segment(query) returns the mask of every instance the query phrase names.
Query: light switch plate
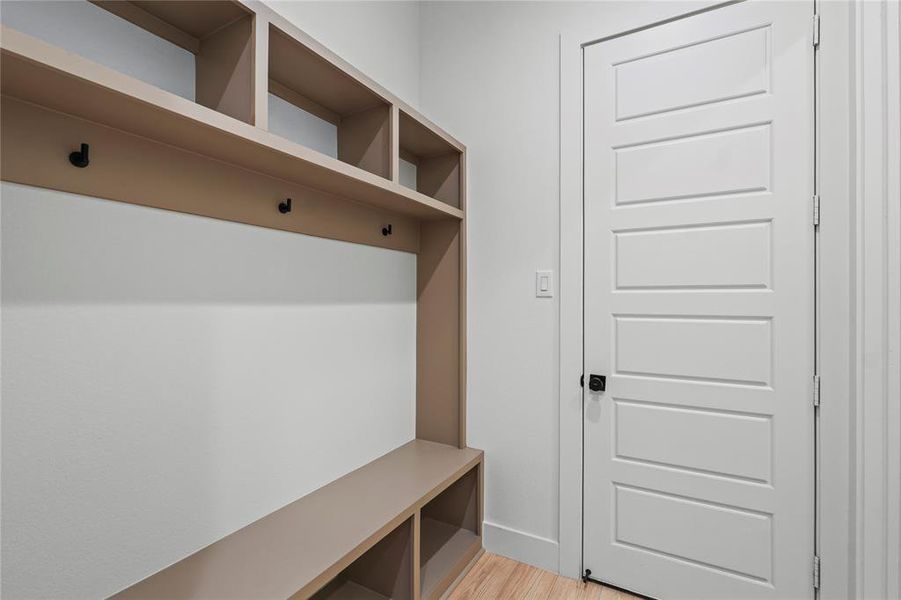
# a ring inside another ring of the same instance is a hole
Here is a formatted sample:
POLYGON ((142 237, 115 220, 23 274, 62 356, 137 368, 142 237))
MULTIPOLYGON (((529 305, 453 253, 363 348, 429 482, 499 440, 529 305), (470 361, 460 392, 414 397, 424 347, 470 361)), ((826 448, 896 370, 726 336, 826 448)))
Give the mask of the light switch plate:
POLYGON ((554 284, 553 271, 536 271, 536 278, 535 282, 536 288, 535 292, 537 297, 553 297, 554 291, 554 284))

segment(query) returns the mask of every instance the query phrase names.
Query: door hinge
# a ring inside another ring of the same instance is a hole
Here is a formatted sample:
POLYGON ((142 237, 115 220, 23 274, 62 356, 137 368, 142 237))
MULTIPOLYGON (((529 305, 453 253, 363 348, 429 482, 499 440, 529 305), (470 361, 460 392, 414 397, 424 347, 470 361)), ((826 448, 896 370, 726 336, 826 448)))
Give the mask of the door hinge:
POLYGON ((583 373, 580 377, 580 387, 584 388, 584 375, 583 373))
POLYGON ((814 227, 818 227, 820 223, 820 195, 813 195, 812 199, 813 203, 813 213, 812 218, 814 227))
POLYGON ((820 557, 816 555, 813 558, 813 586, 817 591, 820 587, 820 573, 821 569, 820 564, 820 557))
POLYGON ((820 14, 813 14, 812 40, 812 44, 814 49, 818 49, 820 42, 820 14))
POLYGON ((821 387, 821 379, 819 374, 813 376, 813 407, 820 407, 821 387))

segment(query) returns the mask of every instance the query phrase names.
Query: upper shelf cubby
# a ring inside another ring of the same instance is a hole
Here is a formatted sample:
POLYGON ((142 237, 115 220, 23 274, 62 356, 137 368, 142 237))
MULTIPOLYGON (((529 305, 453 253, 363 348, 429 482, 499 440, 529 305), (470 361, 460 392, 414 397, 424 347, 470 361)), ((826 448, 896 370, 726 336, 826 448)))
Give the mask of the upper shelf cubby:
MULTIPOLYGON (((134 194, 107 183, 116 180, 99 157, 110 156, 94 124, 167 146, 172 164, 180 151, 248 170, 272 179, 267 185, 296 184, 310 189, 310 202, 329 203, 328 196, 337 197, 322 222, 345 224, 353 220, 339 207, 348 200, 363 205, 354 231, 384 230, 398 215, 421 221, 463 219, 464 146, 263 3, 247 0, 85 0, 61 3, 11 2, 3 6, 0 42, 0 78, 4 107, 14 104, 38 123, 47 122, 46 110, 84 123, 68 122, 73 130, 57 128, 53 144, 76 148, 86 142, 97 159, 89 174, 61 169, 51 177, 19 160, 21 172, 11 168, 13 152, 4 152, 4 180, 35 181, 47 187, 131 202, 134 194), (402 185, 399 165, 418 170, 410 185, 402 185)), ((248 198, 239 217, 218 202, 204 215, 257 224, 270 223, 273 199, 248 198)), ((144 163, 127 153, 119 153, 123 167, 135 168, 144 163)), ((296 211, 278 222, 303 223, 310 213, 296 211)), ((47 155, 52 140, 41 138, 42 148, 31 148, 34 157, 47 155)), ((373 241, 366 236, 350 233, 342 239, 373 241)), ((173 200, 166 206, 177 210, 182 204, 173 200)), ((303 193, 286 189, 284 197, 303 193)))
POLYGON ((269 102, 269 131, 382 177, 390 178, 391 139, 390 132, 391 103, 303 44, 274 25, 269 26, 269 73, 268 80, 269 102))
POLYGON ((194 101, 202 105, 250 124, 254 124, 254 35, 253 13, 240 3, 224 0, 89 0, 94 4, 187 51, 194 55, 194 101))
POLYGON ((90 0, 89 1, 195 54, 200 52, 203 41, 232 23, 251 16, 250 12, 240 4, 225 0, 90 0))
POLYGON ((425 195, 461 209, 461 187, 462 183, 461 162, 461 150, 431 128, 401 110, 399 117, 399 165, 398 182, 425 195))

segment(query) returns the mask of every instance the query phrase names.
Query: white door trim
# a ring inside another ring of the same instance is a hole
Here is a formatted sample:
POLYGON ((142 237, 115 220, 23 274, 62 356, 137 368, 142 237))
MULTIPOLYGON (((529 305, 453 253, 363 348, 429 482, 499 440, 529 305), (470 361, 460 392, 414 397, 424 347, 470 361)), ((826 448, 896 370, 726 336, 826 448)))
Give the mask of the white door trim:
POLYGON ((856 477, 855 596, 862 598, 898 598, 901 594, 901 480, 901 367, 901 185, 901 95, 899 44, 901 11, 896 1, 857 2, 854 13, 855 33, 855 157, 854 204, 855 244, 854 283, 855 328, 853 364, 855 372, 854 389, 856 424, 856 477))
POLYGON ((818 418, 818 521, 817 542, 821 565, 820 599, 853 599, 852 498, 853 481, 852 436, 853 427, 851 355, 852 351, 851 280, 853 257, 851 252, 853 211, 851 190, 853 158, 851 84, 853 54, 851 28, 853 8, 850 2, 818 2, 822 40, 817 53, 817 189, 821 199, 821 219, 818 234, 818 372, 821 377, 821 402, 818 418))
POLYGON ((558 570, 561 575, 577 579, 582 574, 582 471, 583 449, 581 376, 583 356, 583 236, 582 199, 582 37, 560 36, 560 212, 559 219, 560 259, 558 285, 560 307, 559 338, 559 444, 559 511, 558 570))

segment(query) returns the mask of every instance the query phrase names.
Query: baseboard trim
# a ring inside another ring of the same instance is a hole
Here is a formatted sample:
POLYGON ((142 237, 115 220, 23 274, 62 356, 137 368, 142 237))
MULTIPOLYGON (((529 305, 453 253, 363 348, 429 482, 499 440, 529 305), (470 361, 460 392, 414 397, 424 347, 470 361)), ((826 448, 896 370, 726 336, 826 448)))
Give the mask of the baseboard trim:
POLYGON ((497 554, 556 573, 558 572, 559 546, 556 541, 488 522, 483 522, 483 544, 486 551, 497 554))

